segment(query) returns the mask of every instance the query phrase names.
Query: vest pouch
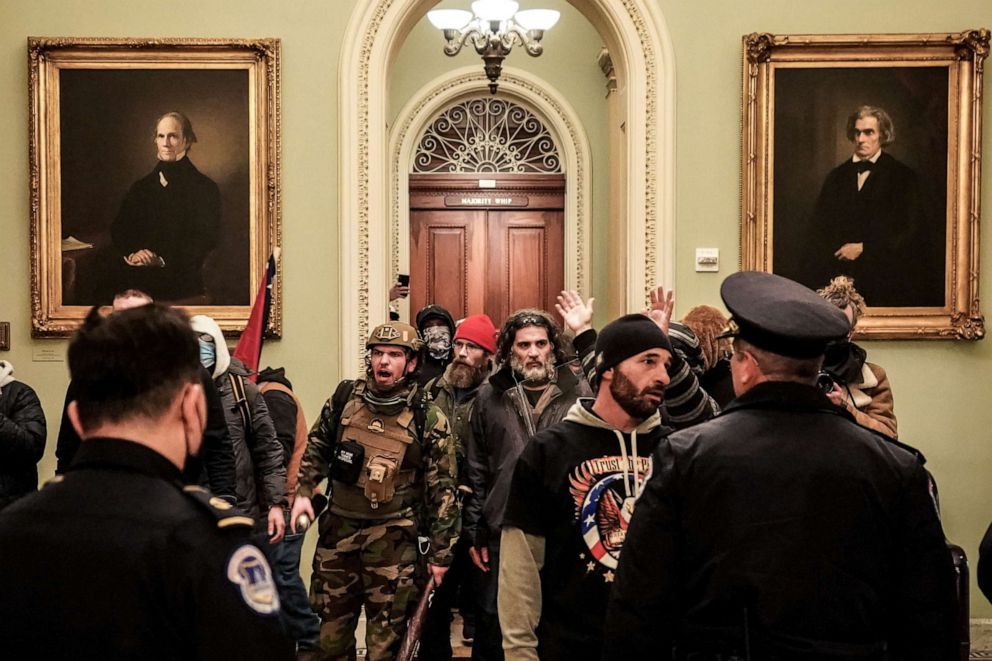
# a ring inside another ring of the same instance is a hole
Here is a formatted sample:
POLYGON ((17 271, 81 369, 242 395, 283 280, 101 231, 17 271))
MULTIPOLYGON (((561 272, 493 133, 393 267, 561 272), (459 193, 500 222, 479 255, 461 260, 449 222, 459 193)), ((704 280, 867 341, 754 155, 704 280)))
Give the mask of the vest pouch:
POLYGON ((365 447, 359 442, 352 440, 344 440, 336 445, 330 471, 332 479, 347 485, 355 485, 359 480, 365 461, 365 447))
POLYGON ((371 508, 375 510, 382 504, 390 502, 395 494, 395 482, 399 465, 396 459, 380 455, 376 455, 369 461, 367 471, 364 489, 365 495, 369 502, 371 508))

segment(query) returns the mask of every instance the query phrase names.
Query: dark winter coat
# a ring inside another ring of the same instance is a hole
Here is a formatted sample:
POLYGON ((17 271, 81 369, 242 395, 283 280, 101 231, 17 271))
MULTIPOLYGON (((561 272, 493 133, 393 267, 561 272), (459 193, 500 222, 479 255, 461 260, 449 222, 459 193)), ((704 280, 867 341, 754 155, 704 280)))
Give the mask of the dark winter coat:
POLYGON ((256 385, 244 378, 249 373, 239 361, 232 360, 228 371, 216 378, 215 382, 220 393, 231 439, 234 447, 237 504, 244 513, 255 518, 260 528, 271 506, 287 507, 286 485, 286 472, 282 447, 278 440, 265 400, 260 394, 256 385), (242 378, 250 411, 250 432, 246 430, 243 418, 239 412, 231 380, 231 373, 242 378))
MULTIPOLYGON (((470 422, 471 433, 467 449, 467 464, 468 480, 472 493, 465 501, 463 515, 463 532, 475 545, 480 546, 487 542, 498 543, 514 466, 530 435, 525 418, 531 410, 530 404, 516 386, 511 368, 506 364, 479 388, 470 422)), ((551 384, 552 394, 550 400, 534 421, 535 432, 545 429, 561 421, 578 398, 591 396, 591 391, 586 381, 575 376, 568 366, 558 368, 557 381, 551 384)))
POLYGON ((633 512, 609 606, 603 659, 662 658, 676 644, 680 659, 701 651, 706 659, 750 649, 749 659, 889 659, 938 661, 955 658, 955 575, 921 458, 891 439, 862 427, 810 385, 768 381, 737 397, 717 419, 671 435, 655 456, 654 472, 633 512))
POLYGON ((31 387, 19 381, 12 381, 0 389, 0 510, 18 498, 36 490, 38 485, 37 463, 43 455, 46 441, 46 421, 39 399, 31 387))

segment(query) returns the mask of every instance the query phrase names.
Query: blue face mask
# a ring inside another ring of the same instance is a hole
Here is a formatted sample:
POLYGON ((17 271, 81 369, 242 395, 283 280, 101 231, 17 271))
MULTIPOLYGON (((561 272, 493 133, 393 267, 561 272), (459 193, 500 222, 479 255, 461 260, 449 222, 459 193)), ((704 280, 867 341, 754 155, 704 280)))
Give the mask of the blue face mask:
POLYGON ((216 348, 214 343, 200 339, 198 339, 200 363, 206 368, 211 368, 216 362, 216 348))

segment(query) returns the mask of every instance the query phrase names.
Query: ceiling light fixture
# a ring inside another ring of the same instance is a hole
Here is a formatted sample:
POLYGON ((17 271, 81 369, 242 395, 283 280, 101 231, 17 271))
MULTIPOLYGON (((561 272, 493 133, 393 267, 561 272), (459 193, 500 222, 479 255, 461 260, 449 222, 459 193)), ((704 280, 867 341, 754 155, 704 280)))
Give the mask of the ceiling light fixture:
POLYGON ((536 57, 543 53, 542 41, 545 32, 556 24, 560 16, 558 11, 542 9, 518 11, 519 3, 512 0, 477 0, 471 4, 472 11, 453 9, 441 9, 429 11, 427 17, 434 27, 441 30, 446 41, 444 51, 447 56, 456 56, 470 39, 477 54, 482 57, 491 93, 496 94, 503 61, 515 45, 522 45, 529 55, 536 57))

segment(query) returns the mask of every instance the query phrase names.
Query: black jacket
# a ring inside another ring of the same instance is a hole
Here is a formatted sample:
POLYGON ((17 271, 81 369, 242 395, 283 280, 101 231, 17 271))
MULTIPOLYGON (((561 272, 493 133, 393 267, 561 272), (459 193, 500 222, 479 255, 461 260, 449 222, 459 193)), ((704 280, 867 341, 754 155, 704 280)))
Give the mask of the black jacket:
MULTIPOLYGON (((282 448, 283 456, 283 465, 288 467, 294 450, 296 439, 297 416, 298 414, 296 402, 293 397, 284 392, 276 390, 269 390, 262 393, 278 440, 282 448)), ((267 368, 259 372, 257 380, 259 384, 266 382, 272 382, 279 383, 292 390, 292 384, 285 374, 285 368, 267 368)))
MULTIPOLYGON (((214 494, 233 500, 235 493, 235 472, 234 453, 219 392, 209 372, 201 366, 200 376, 207 404, 207 424, 204 431, 200 457, 188 460, 184 476, 186 482, 207 487, 214 494)), ((70 381, 66 391, 56 449, 57 464, 56 475, 67 471, 79 449, 81 440, 69 420, 67 412, 68 404, 77 397, 74 382, 70 381)))
POLYGON ((747 639, 754 659, 881 659, 881 646, 887 646, 892 659, 938 661, 956 658, 954 627, 956 605, 954 572, 920 458, 889 438, 862 427, 810 385, 768 382, 760 384, 732 402, 717 419, 671 435, 655 457, 654 473, 636 507, 623 550, 609 608, 604 649, 616 658, 658 658, 675 643, 681 659, 690 652, 742 653, 747 639))
POLYGON ((214 380, 220 393, 229 431, 234 449, 236 473, 236 493, 237 503, 242 512, 256 519, 259 528, 265 527, 265 517, 272 506, 287 507, 286 478, 286 467, 281 446, 276 437, 275 429, 264 398, 259 394, 257 385, 244 378, 249 374, 240 361, 232 359, 229 370, 214 380), (250 410, 249 419, 250 429, 246 429, 243 418, 239 412, 231 381, 230 373, 242 377, 246 392, 246 400, 250 410))
POLYGON ((816 248, 810 252, 799 281, 814 289, 826 285, 835 275, 844 274, 855 279, 859 291, 870 306, 944 305, 944 254, 945 238, 942 203, 938 204, 916 172, 883 150, 860 190, 857 186, 857 164, 848 159, 829 173, 817 199, 812 219, 813 236, 810 245, 816 248), (840 262, 833 253, 845 243, 863 243, 864 252, 857 260, 840 262))
POLYGON ((217 246, 220 236, 221 206, 219 188, 208 176, 202 175, 186 156, 176 163, 158 162, 153 171, 132 185, 111 228, 117 279, 114 283, 118 291, 128 288, 137 288, 151 295, 156 300, 173 300, 204 293, 202 269, 207 254, 217 246), (149 249, 163 259, 164 267, 131 267, 122 262, 124 257, 140 249, 149 249), (167 179, 168 185, 162 186, 161 175, 167 179))
POLYGON ((173 659, 292 659, 293 645, 282 635, 272 573, 259 550, 247 542, 252 527, 229 509, 217 509, 206 491, 183 491, 179 470, 159 453, 136 443, 115 439, 89 439, 80 449, 70 471, 0 513, 0 586, 0 621, 5 659, 173 659))
MULTIPOLYGON (((505 508, 514 466, 530 435, 525 418, 531 409, 529 404, 516 387, 511 368, 507 364, 494 374, 479 388, 471 416, 469 441, 467 447, 467 464, 468 482, 472 492, 465 500, 463 514, 463 534, 477 546, 490 542, 498 543, 505 508)), ((552 397, 533 425, 536 433, 561 421, 578 398, 590 396, 591 392, 586 381, 575 376, 567 366, 558 368, 557 382, 550 385, 552 397)))
POLYGON ((0 509, 22 496, 37 489, 38 481, 37 464, 43 455, 46 441, 46 421, 39 399, 31 387, 19 381, 13 381, 0 388, 0 509))

